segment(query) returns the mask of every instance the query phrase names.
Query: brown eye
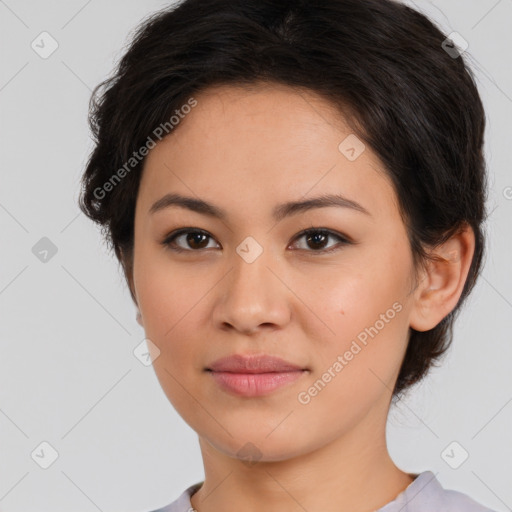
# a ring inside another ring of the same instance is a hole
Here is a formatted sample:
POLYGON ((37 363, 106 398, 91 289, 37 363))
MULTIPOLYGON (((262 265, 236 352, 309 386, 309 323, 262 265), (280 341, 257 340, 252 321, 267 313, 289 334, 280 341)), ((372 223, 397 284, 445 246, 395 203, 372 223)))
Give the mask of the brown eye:
POLYGON ((208 237, 208 236, 202 233, 196 233, 192 232, 187 235, 185 239, 191 248, 196 249, 200 249, 205 248, 208 244, 204 242, 206 241, 207 243, 208 237))
MULTIPOLYGON (((308 252, 322 254, 337 250, 342 246, 352 244, 350 240, 340 234, 324 228, 311 228, 298 235, 295 240, 305 239, 305 246, 299 246, 298 249, 308 252), (337 240, 338 242, 330 246, 328 244, 331 239, 337 240)), ((165 238, 161 244, 176 252, 199 252, 205 249, 215 248, 215 246, 209 246, 209 242, 215 240, 208 232, 201 230, 189 228, 183 228, 172 233, 165 238)))
POLYGON ((167 246, 173 250, 179 252, 186 251, 193 252, 208 248, 208 243, 210 239, 212 239, 211 235, 206 232, 201 230, 185 229, 181 229, 171 234, 161 243, 165 246, 167 246))
POLYGON ((323 249, 330 236, 322 232, 314 232, 314 233, 306 235, 306 239, 307 243, 311 248, 316 249, 323 249))
POLYGON ((319 229, 310 229, 305 231, 298 236, 296 240, 304 239, 306 243, 306 246, 299 247, 300 250, 305 250, 310 252, 327 253, 339 249, 340 246, 347 245, 351 243, 348 239, 330 230, 317 228, 319 229), (338 239, 338 243, 330 246, 327 246, 329 239, 334 239, 338 239))

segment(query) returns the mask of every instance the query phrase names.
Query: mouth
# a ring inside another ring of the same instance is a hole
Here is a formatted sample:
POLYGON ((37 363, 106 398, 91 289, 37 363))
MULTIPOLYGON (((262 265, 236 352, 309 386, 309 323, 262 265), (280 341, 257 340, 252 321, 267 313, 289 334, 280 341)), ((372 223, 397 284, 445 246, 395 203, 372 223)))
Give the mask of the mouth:
POLYGON ((204 370, 212 376, 218 386, 223 390, 237 396, 253 397, 267 395, 298 379, 309 372, 308 368, 302 367, 277 357, 265 355, 251 356, 235 355, 217 360, 204 370))

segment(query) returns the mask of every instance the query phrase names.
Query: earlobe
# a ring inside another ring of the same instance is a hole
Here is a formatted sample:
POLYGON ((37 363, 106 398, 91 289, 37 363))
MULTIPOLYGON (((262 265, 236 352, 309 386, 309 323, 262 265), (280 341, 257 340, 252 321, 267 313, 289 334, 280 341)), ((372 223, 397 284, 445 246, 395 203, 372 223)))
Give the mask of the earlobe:
POLYGON ((141 314, 139 309, 137 309, 136 320, 139 324, 140 325, 143 327, 143 323, 141 314))
POLYGON ((463 290, 471 264, 475 247, 475 239, 473 229, 465 223, 461 229, 442 245, 436 247, 430 252, 431 258, 427 263, 420 282, 414 293, 414 302, 410 318, 410 327, 418 331, 426 331, 434 328, 456 307, 463 290))

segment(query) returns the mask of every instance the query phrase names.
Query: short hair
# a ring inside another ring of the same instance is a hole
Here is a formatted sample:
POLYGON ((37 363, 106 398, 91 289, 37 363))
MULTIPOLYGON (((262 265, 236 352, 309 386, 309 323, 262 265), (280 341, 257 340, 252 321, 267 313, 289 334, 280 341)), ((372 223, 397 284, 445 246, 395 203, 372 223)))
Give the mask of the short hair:
POLYGON ((486 179, 483 149, 485 114, 473 75, 462 54, 427 16, 395 0, 186 0, 148 16, 134 32, 130 45, 111 76, 95 87, 90 102, 89 121, 95 143, 83 175, 79 208, 100 226, 110 248, 114 250, 128 280, 133 268, 134 213, 144 158, 134 158, 134 152, 150 143, 157 127, 168 127, 170 118, 197 93, 217 84, 247 87, 261 82, 311 90, 339 110, 352 130, 380 158, 397 194, 399 212, 406 227, 415 269, 429 261, 429 251, 469 224, 475 233, 475 251, 461 296, 455 308, 435 327, 423 333, 410 328, 410 336, 393 393, 393 399, 424 377, 452 343, 454 318, 473 286, 481 270, 485 242, 482 225, 486 217, 486 179))

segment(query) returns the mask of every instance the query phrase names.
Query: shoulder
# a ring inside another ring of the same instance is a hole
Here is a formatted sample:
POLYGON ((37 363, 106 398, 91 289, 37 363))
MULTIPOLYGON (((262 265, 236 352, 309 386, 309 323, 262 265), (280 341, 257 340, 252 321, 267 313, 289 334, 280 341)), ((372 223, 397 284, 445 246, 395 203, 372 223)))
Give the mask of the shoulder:
MULTIPOLYGON (((416 476, 415 480, 401 493, 394 500, 378 510, 377 512, 401 512, 405 510, 409 512, 450 512, 496 512, 482 505, 463 493, 453 490, 444 489, 432 471, 425 471, 416 476)), ((191 503, 190 498, 201 486, 203 482, 199 482, 187 488, 175 501, 164 507, 150 512, 194 512, 191 503)))
POLYGON ((397 512, 404 509, 411 512, 430 512, 434 510, 437 512, 495 512, 472 499, 467 495, 459 491, 444 489, 432 471, 424 471, 418 475, 412 483, 392 502, 377 511, 380 512, 397 512))
POLYGON ((168 505, 164 507, 158 509, 150 512, 195 512, 195 509, 192 508, 190 499, 192 495, 200 488, 203 482, 199 482, 189 487, 174 501, 168 505))

